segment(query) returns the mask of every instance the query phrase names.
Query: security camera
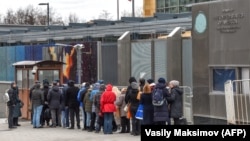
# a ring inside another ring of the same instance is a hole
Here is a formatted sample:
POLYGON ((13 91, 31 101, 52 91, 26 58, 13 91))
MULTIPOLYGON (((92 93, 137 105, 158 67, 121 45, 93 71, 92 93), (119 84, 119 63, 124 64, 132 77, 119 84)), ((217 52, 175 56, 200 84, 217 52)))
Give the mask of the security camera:
POLYGON ((31 71, 34 76, 36 74, 36 70, 34 69, 31 71))

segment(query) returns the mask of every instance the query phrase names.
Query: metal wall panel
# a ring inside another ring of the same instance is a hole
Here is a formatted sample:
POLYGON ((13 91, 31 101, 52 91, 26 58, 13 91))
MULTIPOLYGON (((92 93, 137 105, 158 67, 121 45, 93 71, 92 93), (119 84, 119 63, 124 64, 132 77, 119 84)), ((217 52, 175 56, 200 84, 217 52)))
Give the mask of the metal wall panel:
POLYGON ((131 64, 132 64, 131 68, 132 76, 133 76, 137 79, 138 79, 142 76, 146 79, 152 78, 152 74, 151 55, 152 57, 151 49, 151 45, 152 47, 151 41, 137 41, 139 42, 134 42, 132 43, 131 54, 131 64))
POLYGON ((165 78, 166 80, 167 76, 167 71, 168 67, 166 61, 167 63, 167 40, 155 40, 154 45, 154 65, 155 71, 154 69, 155 78, 153 79, 157 80, 161 77, 165 78))
POLYGON ((25 54, 25 46, 15 46, 15 50, 16 54, 15 53, 16 59, 16 61, 21 61, 25 59, 24 52, 25 54))
POLYGON ((117 59, 118 61, 117 52, 117 43, 102 43, 101 48, 102 66, 102 78, 105 82, 106 83, 110 83, 114 85, 116 85, 119 83, 117 82, 118 74, 117 72, 118 70, 117 66, 118 68, 117 59))
POLYGON ((182 79, 183 79, 182 81, 184 86, 188 86, 192 88, 193 86, 193 77, 192 70, 193 72, 192 68, 193 64, 192 63, 192 40, 190 39, 183 39, 182 44, 182 77, 183 75, 182 79))
POLYGON ((11 65, 16 62, 16 54, 18 54, 18 52, 16 52, 16 47, 14 46, 10 47, 7 47, 6 50, 6 56, 7 54, 6 58, 7 56, 6 60, 7 58, 6 63, 6 72, 7 70, 6 75, 6 80, 8 81, 12 81, 16 80, 14 78, 15 70, 14 72, 14 67, 11 65))
POLYGON ((0 69, 1 71, 0 76, 0 80, 5 81, 7 80, 7 66, 6 68, 7 64, 7 57, 6 53, 7 55, 7 51, 6 47, 0 47, 0 61, 1 59, 0 64, 0 69))

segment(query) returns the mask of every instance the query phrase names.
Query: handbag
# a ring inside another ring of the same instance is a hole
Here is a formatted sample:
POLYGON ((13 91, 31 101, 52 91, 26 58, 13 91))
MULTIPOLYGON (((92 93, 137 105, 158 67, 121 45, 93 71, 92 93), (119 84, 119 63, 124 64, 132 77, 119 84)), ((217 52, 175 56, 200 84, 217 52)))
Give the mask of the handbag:
POLYGON ((130 109, 128 107, 127 115, 127 119, 130 119, 132 117, 130 109))
POLYGON ((123 109, 125 112, 129 112, 128 111, 130 104, 131 103, 127 103, 123 109))
POLYGON ((187 119, 183 117, 181 117, 180 119, 179 117, 178 125, 187 125, 187 119))
POLYGON ((136 118, 140 120, 143 120, 143 106, 144 105, 140 104, 137 110, 135 117, 136 118))

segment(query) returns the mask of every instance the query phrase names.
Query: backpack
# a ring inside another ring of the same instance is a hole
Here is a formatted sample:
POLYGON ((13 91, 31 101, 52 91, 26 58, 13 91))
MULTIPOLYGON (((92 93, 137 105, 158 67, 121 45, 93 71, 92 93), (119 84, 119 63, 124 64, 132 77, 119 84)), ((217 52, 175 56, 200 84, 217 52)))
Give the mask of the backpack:
POLYGON ((10 100, 8 92, 9 89, 7 89, 4 94, 3 97, 5 103, 9 102, 10 100))
POLYGON ((155 106, 162 106, 164 104, 165 100, 164 96, 163 95, 163 89, 156 88, 153 92, 152 97, 152 104, 155 106))
POLYGON ((50 119, 51 117, 51 113, 49 108, 46 108, 44 112, 44 118, 46 119, 50 119))

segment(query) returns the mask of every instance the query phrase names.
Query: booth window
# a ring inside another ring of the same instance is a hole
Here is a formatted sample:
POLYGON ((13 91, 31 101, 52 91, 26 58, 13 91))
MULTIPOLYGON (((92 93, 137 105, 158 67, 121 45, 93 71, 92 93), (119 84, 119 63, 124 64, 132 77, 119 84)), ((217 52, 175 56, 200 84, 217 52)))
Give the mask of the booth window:
POLYGON ((236 78, 236 69, 228 69, 218 68, 214 68, 213 71, 213 90, 216 91, 224 91, 224 83, 228 80, 235 80, 236 78))
POLYGON ((47 79, 50 83, 54 81, 55 80, 59 80, 59 70, 40 70, 38 71, 39 75, 38 78, 39 76, 39 81, 42 82, 43 82, 43 80, 47 79))
POLYGON ((22 88, 22 70, 17 70, 17 86, 20 88, 22 88))

